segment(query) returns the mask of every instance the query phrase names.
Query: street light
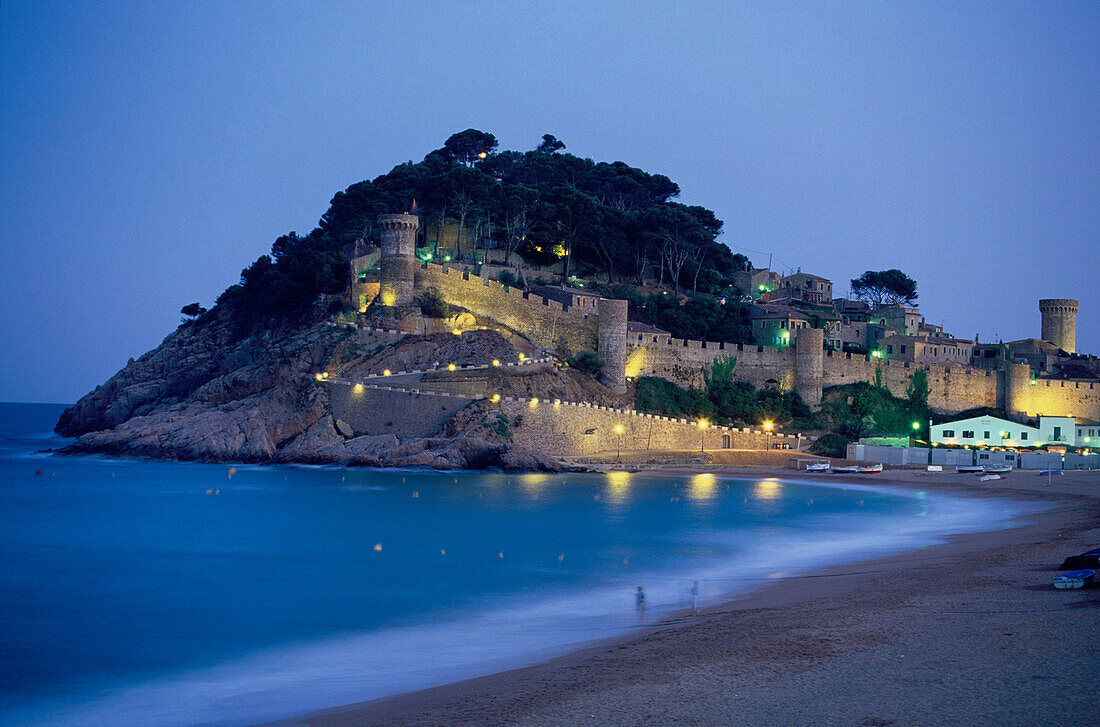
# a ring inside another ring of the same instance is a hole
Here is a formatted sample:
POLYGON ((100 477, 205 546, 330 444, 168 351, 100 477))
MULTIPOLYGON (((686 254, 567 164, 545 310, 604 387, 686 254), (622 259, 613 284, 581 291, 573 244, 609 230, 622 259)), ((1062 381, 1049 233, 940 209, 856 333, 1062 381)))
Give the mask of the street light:
POLYGON ((767 420, 763 423, 763 427, 766 432, 766 449, 770 450, 770 434, 772 430, 774 425, 772 421, 767 420))
POLYGON ((697 423, 700 429, 700 452, 704 452, 704 443, 705 431, 709 423, 705 420, 701 420, 697 423))
POLYGON ((621 450, 623 427, 621 424, 615 424, 614 430, 618 436, 617 453, 617 461, 621 464, 621 450))

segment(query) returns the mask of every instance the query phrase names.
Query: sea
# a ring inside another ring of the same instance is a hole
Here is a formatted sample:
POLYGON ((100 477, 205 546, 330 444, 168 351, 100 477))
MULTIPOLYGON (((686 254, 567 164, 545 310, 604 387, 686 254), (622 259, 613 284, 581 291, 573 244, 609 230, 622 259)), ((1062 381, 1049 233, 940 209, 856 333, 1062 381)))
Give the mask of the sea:
POLYGON ((782 579, 797 579, 817 569, 941 543, 950 534, 1010 527, 1028 506, 1008 500, 970 499, 907 489, 841 484, 827 476, 729 478, 719 472, 685 475, 513 473, 184 463, 52 454, 67 441, 52 433, 60 405, 0 404, 0 725, 250 725, 437 685, 542 661, 587 644, 644 629, 635 606, 637 587, 644 587, 647 621, 687 618, 694 585, 702 608, 782 579))

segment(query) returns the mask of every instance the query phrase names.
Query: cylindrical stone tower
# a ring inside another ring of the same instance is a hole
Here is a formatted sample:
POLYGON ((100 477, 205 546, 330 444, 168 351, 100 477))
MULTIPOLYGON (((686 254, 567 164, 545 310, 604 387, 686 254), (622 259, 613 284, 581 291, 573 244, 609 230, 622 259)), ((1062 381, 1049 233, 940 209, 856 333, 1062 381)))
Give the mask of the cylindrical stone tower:
POLYGON ((822 396, 824 344, 824 333, 823 329, 803 328, 797 331, 795 350, 795 389, 807 405, 816 406, 820 404, 822 396))
POLYGON ((1029 365, 1021 363, 1014 363, 1010 361, 1005 364, 1003 384, 1004 388, 1004 408, 1009 417, 1029 410, 1027 400, 1030 394, 1030 385, 1031 369, 1029 365))
POLYGON ((1073 353, 1075 349, 1075 319, 1079 304, 1077 300, 1069 299, 1043 299, 1038 302, 1041 315, 1041 339, 1054 344, 1068 353, 1073 353))
POLYGON ((626 392, 625 372, 627 353, 627 326, 628 302, 624 300, 600 298, 599 303, 598 348, 598 356, 602 363, 600 381, 618 393, 626 392))
POLYGON ((380 301, 387 306, 402 306, 411 305, 414 301, 414 277, 418 266, 415 256, 415 240, 419 223, 417 215, 407 214, 383 214, 378 217, 381 235, 380 278, 380 301))

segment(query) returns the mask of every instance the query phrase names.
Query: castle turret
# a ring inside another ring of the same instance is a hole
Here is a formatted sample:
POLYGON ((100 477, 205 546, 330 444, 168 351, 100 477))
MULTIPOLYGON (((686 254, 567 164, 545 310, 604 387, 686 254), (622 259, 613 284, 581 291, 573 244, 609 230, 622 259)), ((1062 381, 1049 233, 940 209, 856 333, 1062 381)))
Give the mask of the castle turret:
POLYGON ((1072 299, 1043 299, 1038 302, 1041 315, 1041 339, 1054 344, 1068 353, 1073 353, 1075 349, 1075 321, 1079 303, 1072 299))
POLYGON ((795 347, 795 389, 808 406, 815 406, 821 403, 824 360, 824 330, 812 328, 803 328, 798 330, 795 347))
POLYGON ((1005 364, 1003 373, 1004 409, 1010 417, 1028 411, 1027 398, 1030 394, 1031 367, 1023 363, 1014 363, 1010 361, 1005 364))
POLYGON ((609 299, 599 299, 598 356, 602 363, 600 381, 619 394, 626 391, 625 373, 627 353, 627 324, 628 304, 627 300, 609 299))
POLYGON ((410 214, 383 214, 378 217, 381 235, 380 278, 380 295, 382 304, 388 306, 406 306, 414 303, 414 279, 417 266, 415 255, 415 247, 416 233, 419 225, 418 216, 410 214))

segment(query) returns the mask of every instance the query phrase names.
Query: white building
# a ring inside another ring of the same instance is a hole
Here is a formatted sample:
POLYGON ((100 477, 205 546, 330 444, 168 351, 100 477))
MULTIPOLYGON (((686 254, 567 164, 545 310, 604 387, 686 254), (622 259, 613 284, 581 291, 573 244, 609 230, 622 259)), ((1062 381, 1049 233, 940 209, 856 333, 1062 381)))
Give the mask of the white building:
POLYGON ((931 426, 931 438, 933 443, 963 446, 994 446, 1025 447, 1041 445, 1040 429, 999 418, 990 416, 983 416, 959 420, 931 426))
MULTIPOLYGON (((1097 437, 1089 437, 1087 425, 1078 426, 1072 417, 1056 417, 1040 416, 1038 428, 991 416, 980 416, 931 426, 932 443, 965 446, 1033 447, 1048 444, 1060 444, 1078 446, 1089 446, 1086 436, 1096 443, 1097 437)), ((1093 431, 1100 433, 1100 428, 1093 427, 1093 431)))

